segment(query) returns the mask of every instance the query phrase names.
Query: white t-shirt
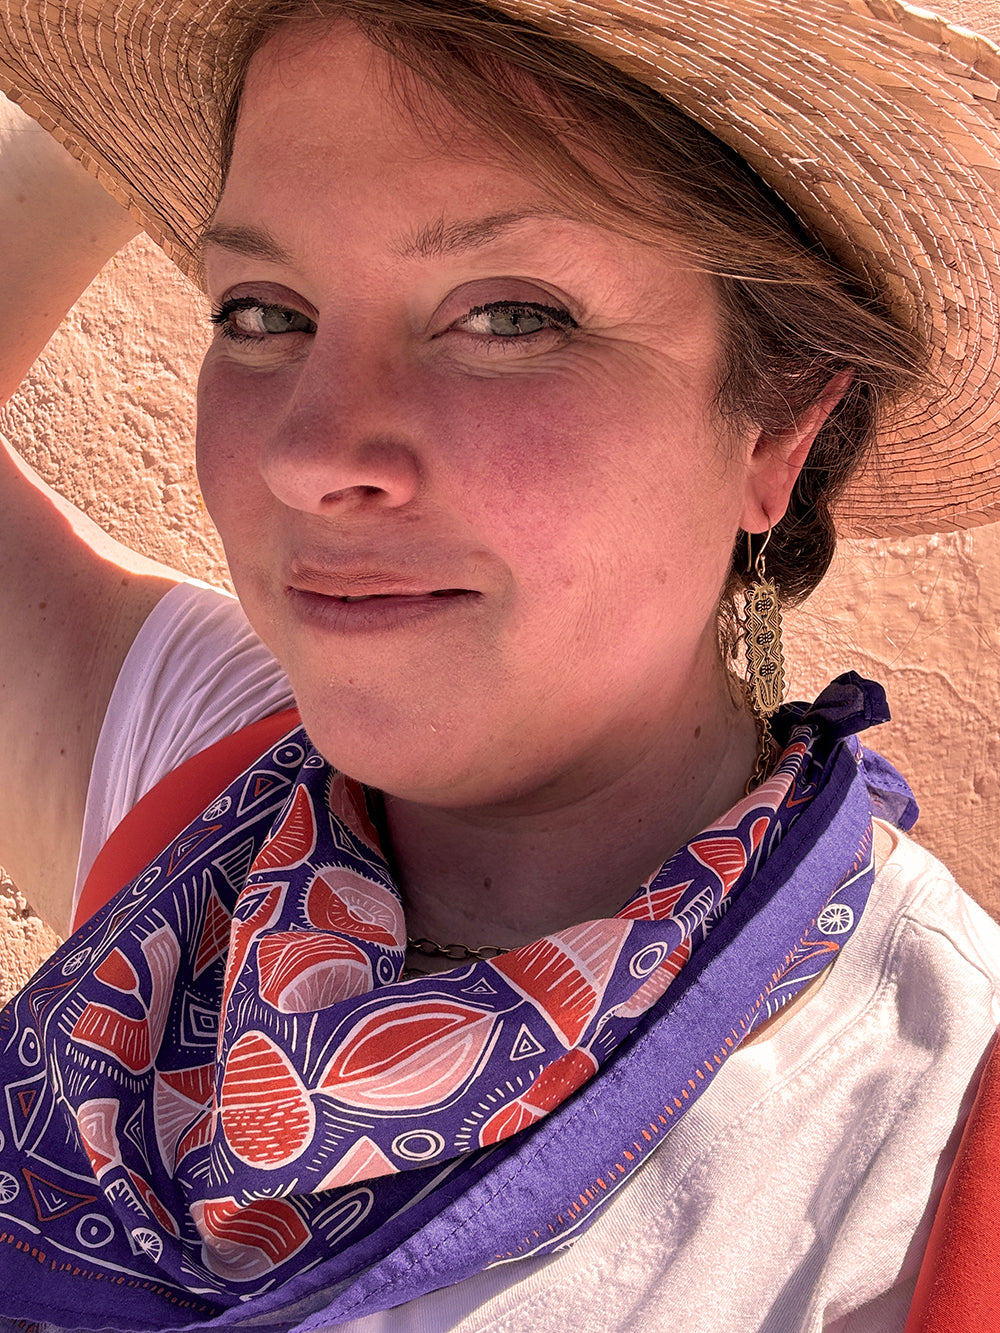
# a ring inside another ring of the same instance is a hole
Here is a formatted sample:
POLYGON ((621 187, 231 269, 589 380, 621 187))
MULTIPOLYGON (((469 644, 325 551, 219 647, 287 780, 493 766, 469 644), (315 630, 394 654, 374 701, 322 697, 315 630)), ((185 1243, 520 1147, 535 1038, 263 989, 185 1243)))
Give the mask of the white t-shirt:
MULTIPOLYGON (((504 1264, 400 1307, 337 1326, 341 1333, 670 1333, 686 1322, 706 1333, 900 1333, 936 1203, 964 1122, 982 1056, 1000 1019, 1000 928, 959 890, 946 870, 914 841, 902 836, 880 872, 860 926, 817 992, 770 1036, 735 1053, 629 1184, 572 1247, 553 1256, 504 1264)), ((179 585, 153 611, 126 660, 101 735, 87 804, 81 871, 133 803, 172 767, 235 728, 287 705, 291 696, 280 668, 250 631, 236 602, 202 586, 179 585)))
POLYGON ((221 591, 195 581, 179 583, 162 598, 142 626, 124 662, 109 701, 95 753, 87 796, 73 908, 97 853, 122 818, 159 779, 219 739, 294 703, 285 673, 251 629, 237 599, 221 591))

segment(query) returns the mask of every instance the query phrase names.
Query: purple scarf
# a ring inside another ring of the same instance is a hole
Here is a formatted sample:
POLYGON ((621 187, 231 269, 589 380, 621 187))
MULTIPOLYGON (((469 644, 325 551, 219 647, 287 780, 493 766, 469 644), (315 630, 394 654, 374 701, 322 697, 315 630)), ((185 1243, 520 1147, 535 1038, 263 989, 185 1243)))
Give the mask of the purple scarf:
POLYGON ((509 1258, 562 1247, 587 1226, 706 1086, 741 1040, 827 965, 851 936, 871 888, 871 808, 909 826, 916 814, 907 787, 884 765, 876 785, 854 732, 886 717, 883 692, 851 675, 834 682, 814 705, 783 709, 784 750, 774 776, 669 859, 613 918, 574 926, 495 959, 404 982, 405 920, 362 789, 331 769, 298 728, 250 766, 140 875, 64 944, 0 1017, 0 1126, 0 1330, 27 1319, 67 1328, 317 1327, 392 1306, 509 1258), (598 1110, 614 1087, 613 1113, 598 1110))

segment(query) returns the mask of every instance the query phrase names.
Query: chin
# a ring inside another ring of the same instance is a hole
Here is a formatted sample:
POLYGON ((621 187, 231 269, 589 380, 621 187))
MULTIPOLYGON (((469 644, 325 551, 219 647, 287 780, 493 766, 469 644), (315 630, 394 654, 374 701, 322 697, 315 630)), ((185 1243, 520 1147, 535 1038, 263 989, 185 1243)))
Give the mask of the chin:
POLYGON ((373 709, 363 718, 340 707, 311 708, 308 702, 299 706, 303 722, 314 745, 334 768, 359 782, 404 802, 439 808, 474 808, 520 802, 556 779, 562 767, 561 756, 547 753, 536 731, 526 727, 499 730, 488 725, 479 708, 475 717, 446 714, 443 722, 424 709, 415 709, 413 714, 389 716, 373 709), (530 750, 517 740, 517 734, 533 736, 530 750), (350 716, 349 726, 343 726, 344 716, 350 716))
POLYGON ((300 712, 311 741, 331 765, 355 780, 404 799, 421 800, 428 803, 447 802, 447 793, 465 788, 471 768, 467 728, 464 743, 457 725, 439 722, 426 707, 414 706, 409 712, 366 697, 345 699, 339 689, 333 697, 319 698, 296 695, 300 712))

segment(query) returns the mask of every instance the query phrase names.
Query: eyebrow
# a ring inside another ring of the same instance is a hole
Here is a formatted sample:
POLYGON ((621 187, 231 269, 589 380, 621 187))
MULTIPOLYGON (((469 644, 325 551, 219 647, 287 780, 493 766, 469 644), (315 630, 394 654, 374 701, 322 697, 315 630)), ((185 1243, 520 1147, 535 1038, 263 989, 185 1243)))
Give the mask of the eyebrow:
POLYGON ((556 209, 539 208, 528 211, 506 211, 465 222, 458 222, 447 225, 443 218, 425 226, 397 242, 393 249, 404 258, 435 258, 488 244, 496 239, 504 232, 524 222, 539 218, 562 218, 566 221, 567 216, 556 209))
POLYGON ((238 254, 283 266, 292 266, 293 256, 280 244, 265 226, 211 224, 202 233, 198 242, 198 254, 203 255, 205 248, 214 245, 238 254))
MULTIPOLYGON (((403 258, 436 258, 489 244, 506 231, 528 221, 539 218, 558 218, 577 221, 556 209, 539 208, 528 211, 505 211, 468 221, 446 224, 443 218, 422 227, 397 242, 392 248, 403 258)), ((266 227, 254 225, 230 225, 211 223, 202 233, 198 243, 198 255, 203 256, 205 249, 214 245, 240 255, 287 267, 294 264, 294 256, 280 244, 266 227)))

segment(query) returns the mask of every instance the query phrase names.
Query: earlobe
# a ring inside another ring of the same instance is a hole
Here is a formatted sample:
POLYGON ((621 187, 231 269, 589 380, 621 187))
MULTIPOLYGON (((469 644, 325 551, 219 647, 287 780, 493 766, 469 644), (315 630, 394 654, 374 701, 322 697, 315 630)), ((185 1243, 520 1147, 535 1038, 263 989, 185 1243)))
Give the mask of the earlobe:
POLYGON ((800 415, 792 426, 777 432, 761 432, 753 447, 746 501, 741 527, 747 532, 763 532, 780 521, 786 511, 793 488, 817 434, 850 385, 854 374, 853 370, 845 370, 831 379, 821 395, 800 415))

